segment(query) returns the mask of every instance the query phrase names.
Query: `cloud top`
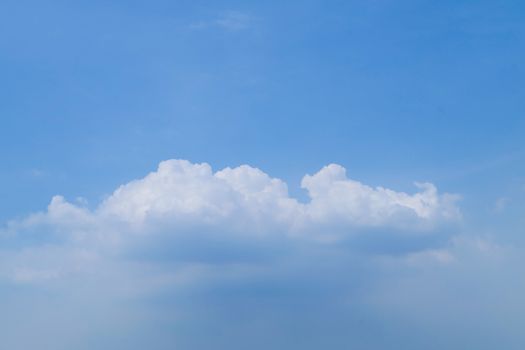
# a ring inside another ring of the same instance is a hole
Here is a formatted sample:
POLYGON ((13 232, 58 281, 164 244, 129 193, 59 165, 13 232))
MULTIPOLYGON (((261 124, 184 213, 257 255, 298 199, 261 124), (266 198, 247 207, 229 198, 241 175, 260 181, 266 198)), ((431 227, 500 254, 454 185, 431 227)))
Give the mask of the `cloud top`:
POLYGON ((330 164, 314 174, 304 176, 301 186, 308 191, 309 200, 303 204, 288 194, 287 184, 281 180, 270 176, 259 169, 246 165, 214 172, 208 163, 197 164, 184 160, 168 160, 160 163, 157 170, 140 179, 122 185, 92 212, 66 201, 61 197, 55 197, 48 208, 47 219, 65 225, 97 225, 110 222, 124 224, 133 230, 146 231, 153 225, 168 227, 173 233, 187 228, 204 226, 224 230, 242 231, 247 234, 264 234, 276 231, 296 236, 315 230, 319 235, 332 230, 351 231, 356 228, 370 228, 387 227, 410 230, 430 229, 441 223, 459 220, 460 212, 456 205, 457 196, 439 193, 432 183, 417 184, 420 191, 410 194, 379 187, 374 188, 348 178, 345 169, 341 165, 330 164))

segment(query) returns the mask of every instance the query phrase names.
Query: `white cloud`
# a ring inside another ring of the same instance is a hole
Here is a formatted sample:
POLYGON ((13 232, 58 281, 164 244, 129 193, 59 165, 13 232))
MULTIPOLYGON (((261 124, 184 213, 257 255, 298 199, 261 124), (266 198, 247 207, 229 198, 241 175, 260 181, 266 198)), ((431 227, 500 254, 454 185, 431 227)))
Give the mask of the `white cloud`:
MULTIPOLYGON (((454 196, 440 193, 433 184, 422 184, 415 193, 405 193, 380 187, 372 187, 348 178, 343 167, 333 164, 303 178, 301 183, 309 198, 301 203, 289 195, 286 183, 248 165, 215 171, 207 164, 195 164, 182 160, 168 160, 144 177, 122 185, 91 211, 80 201, 69 202, 59 196, 54 197, 45 211, 11 223, 0 237, 0 272, 2 317, 0 323, 7 330, 9 348, 31 348, 34 344, 19 345, 20 339, 37 340, 52 349, 113 348, 118 347, 139 348, 164 341, 165 348, 208 348, 222 339, 233 339, 247 325, 257 331, 248 332, 249 339, 255 334, 266 340, 268 333, 257 333, 261 329, 295 331, 305 329, 304 334, 319 336, 318 329, 340 329, 340 324, 351 324, 343 330, 349 339, 359 339, 352 347, 362 348, 363 321, 371 340, 369 348, 387 348, 392 338, 374 336, 387 319, 393 335, 401 332, 409 340, 415 326, 426 320, 437 323, 427 328, 449 331, 455 336, 460 325, 491 325, 490 320, 503 318, 492 305, 499 303, 508 314, 508 324, 519 324, 522 308, 516 309, 524 289, 522 281, 515 278, 522 263, 522 248, 514 250, 503 249, 490 240, 460 235, 451 236, 443 224, 461 219, 454 196), (57 329, 76 338, 63 345, 54 343, 62 335, 48 332, 57 329), (121 343, 130 335, 138 334, 148 342, 121 343), (331 244, 320 244, 318 237, 331 236, 331 244), (449 327, 450 309, 454 311, 454 325, 449 327), (197 343, 200 338, 204 328, 207 343, 197 343), (42 329, 40 337, 23 337, 42 329), (189 325, 174 336, 179 324, 189 325), (409 319, 405 328, 396 327, 409 319), (101 339, 99 347, 92 339, 101 339)), ((327 332, 322 344, 339 334, 327 332)), ((518 326, 510 335, 521 334, 518 326)))
MULTIPOLYGON (((31 215, 25 219, 9 223, 4 239, 20 247, 0 256, 4 268, 0 274, 17 282, 38 283, 93 270, 97 266, 109 266, 118 256, 135 255, 152 257, 167 256, 174 261, 184 260, 203 263, 246 261, 268 257, 279 246, 293 245, 299 240, 315 244, 321 241, 335 242, 350 237, 370 235, 371 239, 357 240, 353 249, 385 249, 379 240, 405 233, 436 232, 442 223, 458 221, 460 214, 455 204, 456 196, 439 193, 433 184, 419 184, 420 191, 413 194, 398 192, 380 187, 374 188, 347 178, 344 167, 333 164, 303 178, 301 185, 307 190, 310 200, 304 204, 289 196, 286 183, 248 165, 225 169, 214 172, 208 163, 195 164, 185 160, 168 160, 160 163, 156 171, 121 186, 93 210, 67 201, 61 196, 53 197, 46 211, 31 215), (380 229, 386 232, 369 232, 380 229)), ((416 238, 405 237, 400 241, 389 241, 398 252, 428 249, 436 245, 433 240, 420 239, 416 244, 407 244, 407 240, 416 238)))
POLYGON ((333 221, 339 221, 349 224, 372 226, 391 225, 396 226, 401 225, 406 226, 408 219, 410 224, 427 223, 434 223, 440 220, 457 220, 461 215, 454 203, 459 197, 448 194, 440 195, 434 185, 430 183, 415 184, 422 190, 412 195, 395 191, 381 187, 373 188, 346 177, 346 170, 341 166, 332 164, 325 167, 313 176, 307 175, 302 179, 302 187, 308 191, 311 201, 305 206, 309 217, 314 222, 329 223, 333 221))
POLYGON ((159 224, 177 229, 183 229, 193 226, 206 225, 220 229, 225 228, 236 230, 249 229, 254 232, 260 232, 276 225, 283 228, 287 226, 300 208, 299 203, 288 196, 286 184, 280 180, 271 178, 260 170, 247 166, 241 166, 234 169, 228 168, 214 173, 208 164, 195 164, 182 160, 171 160, 160 163, 157 171, 139 180, 133 181, 120 187, 106 200, 99 207, 94 214, 103 219, 118 220, 140 230, 147 229, 153 224, 159 224))
POLYGON ((458 220, 461 214, 455 203, 457 196, 446 194, 439 194, 435 186, 429 183, 418 184, 420 191, 413 194, 398 192, 381 187, 373 188, 346 177, 346 172, 343 167, 335 164, 328 165, 313 175, 305 175, 301 184, 307 191, 311 200, 304 204, 289 196, 287 186, 282 180, 271 177, 260 170, 246 165, 214 172, 207 163, 195 164, 185 160, 168 160, 160 163, 158 169, 141 179, 135 180, 121 186, 93 211, 66 201, 62 196, 55 196, 49 205, 47 212, 34 215, 22 222, 10 224, 12 228, 45 224, 61 232, 68 232, 77 236, 88 235, 103 229, 106 236, 125 225, 125 229, 147 234, 154 227, 170 228, 173 233, 193 227, 205 227, 251 234, 270 234, 276 231, 296 236, 309 232, 314 226, 320 235, 336 228, 349 231, 362 227, 386 227, 413 230, 429 229, 441 223, 458 220))

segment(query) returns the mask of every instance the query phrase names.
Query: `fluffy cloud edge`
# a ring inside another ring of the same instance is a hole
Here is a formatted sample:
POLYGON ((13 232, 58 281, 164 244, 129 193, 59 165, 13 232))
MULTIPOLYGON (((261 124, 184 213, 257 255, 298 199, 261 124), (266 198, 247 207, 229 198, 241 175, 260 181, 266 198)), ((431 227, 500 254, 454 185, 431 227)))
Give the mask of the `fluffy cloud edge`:
MULTIPOLYGON (((93 274, 98 267, 121 263, 126 256, 137 254, 155 260, 164 255, 174 262, 213 266, 217 263, 252 264, 258 259, 272 259, 283 251, 300 251, 302 244, 332 243, 346 240, 345 246, 354 244, 353 250, 379 251, 386 245, 397 245, 397 251, 407 254, 442 247, 443 224, 457 223, 462 217, 456 202, 459 196, 439 193, 432 183, 418 184, 419 191, 410 194, 381 187, 372 187, 348 178, 344 167, 331 163, 312 175, 304 175, 300 185, 307 191, 309 201, 301 202, 289 195, 287 185, 283 180, 271 177, 260 169, 246 165, 214 171, 208 163, 195 164, 185 160, 168 160, 160 163, 157 169, 143 177, 122 185, 93 209, 88 209, 84 203, 75 204, 60 196, 53 197, 46 211, 30 215, 24 219, 10 222, 4 232, 4 241, 14 243, 12 250, 6 243, 0 257, 6 267, 0 273, 19 283, 56 280, 72 274, 93 274), (437 245, 436 240, 424 238, 430 235, 441 237, 437 245), (405 236, 396 240, 396 235, 405 236)), ((437 258, 447 258, 446 253, 435 253, 437 258)))
POLYGON ((396 191, 382 187, 372 187, 347 177, 345 168, 336 164, 327 165, 314 174, 304 176, 300 184, 307 192, 309 200, 303 204, 289 195, 287 184, 280 179, 271 177, 260 169, 246 165, 214 171, 208 163, 192 163, 186 160, 171 159, 161 162, 156 170, 139 179, 131 181, 119 187, 93 210, 67 201, 61 196, 54 196, 45 212, 31 215, 23 221, 13 222, 9 225, 12 231, 26 227, 44 225, 79 236, 102 231, 124 231, 146 233, 153 228, 164 228, 174 232, 202 228, 262 235, 274 232, 295 236, 310 234, 339 236, 366 229, 390 228, 410 232, 428 232, 443 224, 458 222, 461 218, 461 212, 456 204, 460 196, 446 193, 440 194, 433 183, 415 183, 420 190, 412 194, 396 191))

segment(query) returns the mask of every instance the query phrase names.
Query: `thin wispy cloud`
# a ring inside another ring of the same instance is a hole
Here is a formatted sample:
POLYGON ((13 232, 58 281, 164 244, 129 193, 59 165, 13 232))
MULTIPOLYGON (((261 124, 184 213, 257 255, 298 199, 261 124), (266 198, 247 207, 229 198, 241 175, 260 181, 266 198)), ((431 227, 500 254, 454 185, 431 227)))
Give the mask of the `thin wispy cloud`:
POLYGON ((191 24, 190 25, 190 29, 198 30, 201 29, 216 28, 231 31, 238 31, 242 30, 247 29, 253 25, 256 21, 256 17, 252 16, 251 14, 239 11, 227 11, 220 14, 220 15, 213 19, 197 21, 191 24))
POLYGON ((510 201, 510 199, 506 197, 499 197, 495 202, 494 206, 494 210, 496 213, 500 213, 504 212, 508 205, 510 201))

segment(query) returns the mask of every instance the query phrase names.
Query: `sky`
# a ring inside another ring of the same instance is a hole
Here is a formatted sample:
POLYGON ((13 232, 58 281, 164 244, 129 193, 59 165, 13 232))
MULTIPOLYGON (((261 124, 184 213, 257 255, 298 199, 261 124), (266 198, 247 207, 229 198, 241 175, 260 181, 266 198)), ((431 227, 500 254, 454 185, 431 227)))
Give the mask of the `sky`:
POLYGON ((523 349, 525 345, 525 238, 525 2, 514 0, 429 0, 177 1, 67 1, 3 0, 0 9, 0 348, 13 349, 278 349, 523 349))

